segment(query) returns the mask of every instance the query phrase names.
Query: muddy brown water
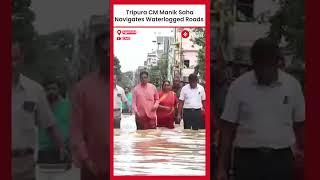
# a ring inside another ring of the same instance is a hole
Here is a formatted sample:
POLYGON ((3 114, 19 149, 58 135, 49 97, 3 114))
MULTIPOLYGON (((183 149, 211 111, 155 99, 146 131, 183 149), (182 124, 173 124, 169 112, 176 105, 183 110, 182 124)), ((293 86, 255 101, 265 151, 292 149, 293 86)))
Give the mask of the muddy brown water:
POLYGON ((155 130, 141 130, 131 133, 124 133, 117 129, 114 130, 114 176, 125 175, 175 175, 179 176, 184 175, 190 176, 195 175, 205 175, 205 130, 185 130, 179 125, 174 129, 159 128, 155 130))

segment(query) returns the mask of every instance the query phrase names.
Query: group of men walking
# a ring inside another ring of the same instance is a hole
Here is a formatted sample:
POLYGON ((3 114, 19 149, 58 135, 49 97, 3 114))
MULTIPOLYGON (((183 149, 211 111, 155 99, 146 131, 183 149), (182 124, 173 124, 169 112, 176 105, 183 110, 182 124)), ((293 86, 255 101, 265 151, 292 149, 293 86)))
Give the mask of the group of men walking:
POLYGON ((170 129, 174 129, 174 123, 179 124, 183 114, 184 129, 192 129, 196 130, 200 128, 204 128, 204 121, 203 117, 205 104, 205 90, 198 82, 198 77, 194 74, 189 75, 189 84, 183 87, 180 87, 180 77, 174 77, 174 87, 171 86, 171 82, 167 80, 163 81, 160 92, 153 84, 149 83, 149 73, 143 70, 140 74, 140 83, 135 86, 133 90, 132 101, 132 106, 129 104, 123 89, 117 85, 118 80, 115 74, 114 79, 114 128, 120 128, 121 114, 120 104, 122 103, 126 104, 126 108, 135 115, 137 130, 154 129, 157 127, 166 127, 170 129))

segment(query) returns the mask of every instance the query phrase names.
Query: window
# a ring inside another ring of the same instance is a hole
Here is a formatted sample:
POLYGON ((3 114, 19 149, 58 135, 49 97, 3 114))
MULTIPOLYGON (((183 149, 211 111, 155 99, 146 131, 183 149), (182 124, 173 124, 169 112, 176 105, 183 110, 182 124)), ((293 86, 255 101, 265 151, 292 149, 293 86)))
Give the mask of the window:
POLYGON ((184 60, 184 66, 185 68, 189 68, 190 66, 190 60, 184 60))
POLYGON ((237 0, 236 3, 236 20, 242 22, 249 22, 254 21, 254 0, 237 0))

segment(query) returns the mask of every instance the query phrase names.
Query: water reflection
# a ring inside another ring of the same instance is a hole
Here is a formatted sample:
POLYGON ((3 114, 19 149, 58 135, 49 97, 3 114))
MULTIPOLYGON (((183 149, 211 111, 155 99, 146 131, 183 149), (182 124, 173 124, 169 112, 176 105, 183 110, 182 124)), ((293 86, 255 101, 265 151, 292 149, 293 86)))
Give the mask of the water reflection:
POLYGON ((143 130, 132 133, 122 133, 118 130, 115 130, 114 135, 114 176, 123 175, 199 175, 205 175, 205 131, 203 130, 195 131, 182 129, 180 126, 172 130, 163 128, 155 130, 143 130))

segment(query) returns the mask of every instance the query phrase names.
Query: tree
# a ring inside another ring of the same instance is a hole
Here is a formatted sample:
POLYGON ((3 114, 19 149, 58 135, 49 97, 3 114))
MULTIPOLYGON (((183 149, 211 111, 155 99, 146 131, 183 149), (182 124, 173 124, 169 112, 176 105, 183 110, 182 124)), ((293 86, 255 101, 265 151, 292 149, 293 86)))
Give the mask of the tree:
POLYGON ((149 71, 150 83, 151 83, 157 87, 160 87, 161 81, 161 73, 159 65, 158 66, 154 66, 149 69, 149 71))
POLYGON ((35 44, 35 39, 37 38, 37 34, 34 28, 33 23, 35 19, 35 15, 34 13, 30 8, 31 4, 31 0, 12 0, 12 25, 13 37, 12 37, 14 41, 18 41, 23 43, 23 47, 25 52, 25 56, 26 62, 30 63, 34 61, 36 59, 35 44))
POLYGON ((28 41, 32 40, 35 35, 35 31, 32 23, 33 23, 35 19, 35 15, 33 11, 30 8, 31 4, 31 0, 13 0, 12 3, 12 11, 13 39, 15 40, 24 41, 28 41))
POLYGON ((212 61, 219 61, 219 62, 227 60, 231 60, 233 59, 232 44, 231 34, 232 26, 233 28, 235 22, 235 18, 233 14, 233 10, 234 0, 218 0, 216 1, 212 1, 211 10, 211 43, 212 41, 211 49, 212 61))
POLYGON ((126 72, 122 73, 121 77, 121 81, 119 82, 120 86, 124 88, 127 87, 133 87, 134 84, 133 79, 133 72, 131 71, 126 72))
POLYGON ((34 42, 35 46, 37 59, 30 64, 24 68, 24 73, 33 79, 41 82, 45 78, 55 78, 60 77, 69 82, 70 75, 71 62, 73 50, 74 38, 74 33, 69 30, 60 30, 55 32, 44 35, 40 35, 34 42))
POLYGON ((168 76, 168 60, 165 58, 163 58, 158 61, 158 65, 160 73, 161 80, 167 80, 168 76))
POLYGON ((114 74, 118 76, 116 77, 121 77, 121 67, 119 59, 115 56, 114 59, 114 74))
POLYGON ((287 43, 286 48, 292 52, 293 52, 297 59, 304 60, 304 18, 305 20, 304 11, 304 0, 279 0, 280 8, 275 15, 270 18, 271 27, 270 28, 269 37, 273 39, 280 44, 282 38, 284 38, 287 43))
POLYGON ((199 73, 201 78, 204 79, 205 79, 205 68, 206 70, 205 65, 205 50, 206 49, 202 48, 200 50, 199 48, 198 55, 198 66, 197 64, 195 73, 197 74, 199 73))
POLYGON ((204 79, 205 79, 205 46, 206 48, 205 41, 205 30, 202 28, 196 28, 195 30, 194 28, 195 36, 192 40, 196 45, 200 46, 200 49, 198 51, 198 64, 195 68, 195 73, 197 74, 199 73, 201 78, 204 79))
POLYGON ((168 62, 167 58, 163 57, 162 57, 158 62, 156 66, 152 66, 149 70, 150 82, 156 86, 156 87, 160 87, 163 80, 167 80, 168 78, 168 62))

